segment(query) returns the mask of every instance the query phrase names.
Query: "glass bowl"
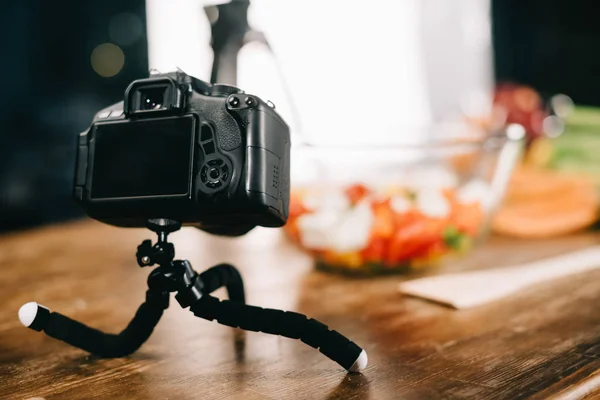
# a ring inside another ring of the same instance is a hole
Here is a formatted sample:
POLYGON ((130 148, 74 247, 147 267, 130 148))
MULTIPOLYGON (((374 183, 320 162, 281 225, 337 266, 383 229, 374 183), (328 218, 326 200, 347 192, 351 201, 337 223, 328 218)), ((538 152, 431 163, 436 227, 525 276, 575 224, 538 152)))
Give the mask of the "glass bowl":
POLYGON ((453 128, 450 136, 447 129, 440 135, 419 135, 427 139, 403 143, 336 145, 302 145, 292 149, 292 186, 289 221, 284 229, 290 239, 314 256, 318 268, 361 275, 402 272, 436 265, 450 255, 464 254, 487 236, 490 219, 502 198, 512 171, 520 155, 523 144, 524 130, 517 124, 491 134, 485 134, 472 128, 453 128))

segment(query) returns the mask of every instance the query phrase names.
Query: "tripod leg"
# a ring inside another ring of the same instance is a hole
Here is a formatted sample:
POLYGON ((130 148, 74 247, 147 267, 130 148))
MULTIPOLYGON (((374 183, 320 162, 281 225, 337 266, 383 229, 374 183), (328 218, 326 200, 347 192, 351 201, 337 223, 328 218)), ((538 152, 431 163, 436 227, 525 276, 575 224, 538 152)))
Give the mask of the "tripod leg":
POLYGON ((300 340, 314 348, 318 348, 320 352, 339 364, 347 370, 353 372, 358 372, 366 367, 368 360, 366 352, 353 342, 335 330, 331 330, 325 325, 314 319, 308 319, 305 315, 293 312, 285 312, 280 310, 266 309, 226 300, 222 301, 209 295, 204 295, 193 303, 190 308, 194 315, 211 321, 215 320, 222 324, 247 330, 263 332, 300 340))
POLYGON ((148 291, 146 301, 139 308, 129 325, 120 334, 109 334, 90 327, 56 312, 51 312, 45 307, 33 302, 24 304, 19 311, 19 318, 25 326, 38 331, 43 331, 49 336, 99 356, 109 358, 126 356, 136 351, 149 337, 162 316, 164 309, 168 308, 169 296, 168 292, 155 293, 148 291))
POLYGON ((203 272, 198 276, 204 285, 202 291, 204 293, 209 294, 222 287, 226 287, 228 292, 229 299, 236 302, 245 303, 245 294, 243 280, 238 270, 233 266, 229 264, 219 264, 203 272))

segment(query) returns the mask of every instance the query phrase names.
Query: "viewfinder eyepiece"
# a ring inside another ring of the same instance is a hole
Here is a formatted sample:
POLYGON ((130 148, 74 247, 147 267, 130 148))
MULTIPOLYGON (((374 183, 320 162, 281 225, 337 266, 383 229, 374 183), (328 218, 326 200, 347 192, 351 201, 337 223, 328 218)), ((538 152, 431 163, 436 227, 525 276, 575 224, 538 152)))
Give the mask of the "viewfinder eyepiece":
POLYGON ((125 110, 128 115, 135 115, 141 117, 146 115, 150 116, 158 112, 181 110, 183 106, 183 96, 180 95, 180 90, 174 81, 168 78, 151 78, 135 81, 130 85, 125 94, 125 110))
POLYGON ((166 87, 156 87, 158 88, 139 89, 140 93, 140 109, 147 110, 156 110, 162 108, 164 102, 166 87))

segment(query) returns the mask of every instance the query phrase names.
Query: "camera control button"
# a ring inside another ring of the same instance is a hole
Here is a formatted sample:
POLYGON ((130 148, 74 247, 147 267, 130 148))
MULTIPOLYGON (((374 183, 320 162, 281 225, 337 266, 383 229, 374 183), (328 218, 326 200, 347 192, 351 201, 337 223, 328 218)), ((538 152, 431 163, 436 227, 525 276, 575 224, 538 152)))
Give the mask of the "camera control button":
POLYGON ((209 177, 214 180, 218 179, 220 177, 221 173, 219 169, 214 167, 212 167, 209 172, 209 177))
POLYGON ((234 86, 223 84, 216 84, 212 86, 211 94, 214 96, 220 96, 225 97, 231 94, 236 94, 245 93, 240 89, 234 86))
POLYGON ((222 181, 226 182, 228 178, 229 174, 229 170, 226 164, 221 167, 221 177, 222 181))
POLYGON ((228 185, 232 167, 227 161, 221 158, 213 158, 205 162, 200 169, 200 182, 202 190, 206 193, 214 193, 221 190, 228 185))
POLYGON ((219 181, 215 181, 213 182, 208 182, 207 181, 206 186, 212 189, 214 189, 219 187, 223 184, 219 181))
POLYGON ((233 107, 237 107, 240 103, 240 101, 238 97, 234 96, 230 96, 228 100, 228 102, 229 106, 233 107))

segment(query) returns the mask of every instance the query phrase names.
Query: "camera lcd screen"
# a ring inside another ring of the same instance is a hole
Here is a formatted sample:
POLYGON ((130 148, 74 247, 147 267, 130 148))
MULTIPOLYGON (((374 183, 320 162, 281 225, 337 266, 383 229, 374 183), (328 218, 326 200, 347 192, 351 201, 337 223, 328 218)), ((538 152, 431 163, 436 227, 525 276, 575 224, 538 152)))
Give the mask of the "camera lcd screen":
POLYGON ((194 121, 192 116, 121 123, 96 124, 93 138, 93 164, 91 188, 91 199, 99 199, 150 196, 183 195, 188 193, 191 173, 192 151, 194 128, 194 121))

